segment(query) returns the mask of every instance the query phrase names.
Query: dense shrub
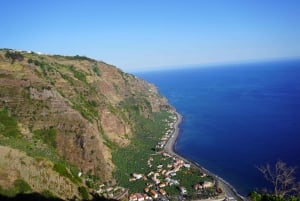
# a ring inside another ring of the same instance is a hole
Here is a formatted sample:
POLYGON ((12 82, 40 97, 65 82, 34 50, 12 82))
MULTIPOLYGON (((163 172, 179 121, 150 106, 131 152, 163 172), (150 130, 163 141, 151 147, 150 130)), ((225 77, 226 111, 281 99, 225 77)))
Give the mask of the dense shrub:
POLYGON ((19 179, 14 182, 14 183, 16 190, 17 188, 18 193, 27 193, 32 191, 31 186, 25 181, 21 179, 19 179))
POLYGON ((44 143, 49 145, 55 148, 57 147, 56 136, 56 129, 52 128, 48 129, 36 130, 34 132, 34 136, 39 139, 41 139, 44 143))
POLYGON ((24 56, 19 52, 13 51, 6 51, 5 56, 7 58, 12 60, 12 64, 13 63, 17 60, 20 61, 24 60, 24 56))
POLYGON ((77 188, 79 189, 78 190, 80 194, 83 199, 84 200, 88 200, 89 198, 89 194, 86 188, 82 186, 81 186, 77 188))

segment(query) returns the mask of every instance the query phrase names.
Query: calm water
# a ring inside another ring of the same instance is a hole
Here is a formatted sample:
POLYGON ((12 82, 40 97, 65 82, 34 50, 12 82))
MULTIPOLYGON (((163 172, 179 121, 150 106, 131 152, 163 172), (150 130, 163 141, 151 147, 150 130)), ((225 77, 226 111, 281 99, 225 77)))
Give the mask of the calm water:
POLYGON ((245 195, 252 190, 268 187, 268 185, 255 167, 267 163, 274 163, 280 159, 291 165, 300 167, 300 60, 288 61, 230 65, 214 67, 205 67, 165 71, 141 73, 137 75, 156 85, 162 94, 166 96, 171 104, 176 107, 177 111, 183 115, 184 120, 181 126, 181 133, 175 145, 176 152, 200 164, 214 173, 222 177, 233 185, 240 193, 245 195))

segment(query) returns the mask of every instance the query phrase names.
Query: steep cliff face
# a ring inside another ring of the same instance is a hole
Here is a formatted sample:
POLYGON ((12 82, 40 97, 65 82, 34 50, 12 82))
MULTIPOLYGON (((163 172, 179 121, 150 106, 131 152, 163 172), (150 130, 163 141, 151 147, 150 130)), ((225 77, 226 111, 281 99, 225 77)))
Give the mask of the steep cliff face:
MULTIPOLYGON (((54 55, 43 55, 32 53, 8 50, 0 50, 0 111, 1 115, 0 124, 0 145, 12 148, 14 154, 20 151, 28 157, 27 161, 43 158, 43 160, 50 161, 53 167, 62 164, 71 164, 65 168, 71 174, 73 164, 76 168, 74 179, 79 171, 87 174, 96 175, 102 182, 111 178, 114 167, 111 158, 112 147, 120 147, 130 145, 130 140, 134 134, 135 122, 131 115, 136 112, 150 119, 153 112, 158 112, 169 107, 165 98, 161 97, 154 86, 129 74, 125 73, 113 66, 89 58, 78 56, 71 57, 54 55)), ((30 179, 21 177, 32 186, 30 179)), ((4 178, 0 183, 5 183, 4 178)), ((2 147, 5 152, 9 151, 2 147)))

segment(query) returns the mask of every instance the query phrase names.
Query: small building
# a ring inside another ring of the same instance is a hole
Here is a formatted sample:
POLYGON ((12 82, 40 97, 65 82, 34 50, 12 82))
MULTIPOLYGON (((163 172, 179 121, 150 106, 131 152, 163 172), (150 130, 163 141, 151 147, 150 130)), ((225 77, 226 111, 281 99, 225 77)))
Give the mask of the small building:
POLYGON ((129 197, 129 201, 137 201, 137 198, 135 194, 131 194, 129 197))
POLYGON ((163 165, 161 164, 156 167, 159 169, 163 168, 163 165))
POLYGON ((158 185, 160 186, 158 187, 162 188, 166 187, 166 184, 164 183, 162 183, 158 185))
POLYGON ((195 191, 196 189, 196 191, 202 188, 202 187, 199 183, 197 185, 196 183, 193 187, 195 191))
POLYGON ((152 197, 148 196, 149 195, 144 194, 144 200, 148 201, 152 201, 153 200, 152 197))
POLYGON ((150 192, 151 197, 155 199, 156 198, 158 198, 158 193, 156 191, 152 190, 150 192))
POLYGON ((145 189, 144 187, 144 192, 147 193, 151 190, 147 187, 145 189))
POLYGON ((208 181, 204 181, 202 185, 203 188, 209 188, 214 186, 213 182, 208 181))
POLYGON ((143 176, 143 174, 133 173, 132 176, 133 177, 138 180, 139 178, 140 180, 143 176))
POLYGON ((172 172, 171 171, 170 176, 176 176, 176 172, 172 172))
POLYGON ((187 163, 186 163, 183 165, 184 167, 189 169, 191 166, 191 164, 187 163))
POLYGON ((165 190, 161 189, 159 190, 160 194, 165 195, 167 194, 165 190))
POLYGON ((141 194, 140 193, 136 193, 137 201, 144 201, 144 196, 141 194))
POLYGON ((187 191, 185 187, 181 186, 180 185, 179 189, 182 195, 183 193, 183 195, 188 193, 187 192, 187 191))

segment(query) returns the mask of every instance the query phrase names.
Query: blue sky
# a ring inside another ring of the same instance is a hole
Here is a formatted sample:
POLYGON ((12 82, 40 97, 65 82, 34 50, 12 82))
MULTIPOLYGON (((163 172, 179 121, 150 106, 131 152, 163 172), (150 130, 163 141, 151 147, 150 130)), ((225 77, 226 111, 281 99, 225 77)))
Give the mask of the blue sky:
POLYGON ((1 0, 0 15, 2 21, 0 35, 0 48, 9 48, 35 51, 44 53, 70 55, 85 55, 117 66, 125 71, 130 72, 184 65, 215 63, 220 63, 300 57, 300 0, 174 0, 60 0, 1 0))

